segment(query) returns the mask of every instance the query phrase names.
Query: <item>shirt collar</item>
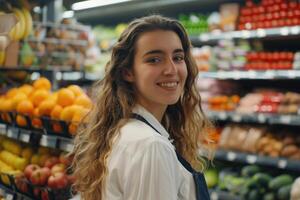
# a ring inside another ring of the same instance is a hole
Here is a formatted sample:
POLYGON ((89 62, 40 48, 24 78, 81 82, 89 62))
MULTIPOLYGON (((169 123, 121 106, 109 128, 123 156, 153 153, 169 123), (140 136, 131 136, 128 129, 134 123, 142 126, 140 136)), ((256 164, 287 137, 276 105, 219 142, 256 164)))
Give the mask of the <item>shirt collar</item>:
POLYGON ((146 119, 156 130, 160 132, 160 134, 168 139, 169 139, 169 134, 166 130, 156 118, 147 110, 142 106, 138 104, 133 108, 133 112, 140 115, 146 119))

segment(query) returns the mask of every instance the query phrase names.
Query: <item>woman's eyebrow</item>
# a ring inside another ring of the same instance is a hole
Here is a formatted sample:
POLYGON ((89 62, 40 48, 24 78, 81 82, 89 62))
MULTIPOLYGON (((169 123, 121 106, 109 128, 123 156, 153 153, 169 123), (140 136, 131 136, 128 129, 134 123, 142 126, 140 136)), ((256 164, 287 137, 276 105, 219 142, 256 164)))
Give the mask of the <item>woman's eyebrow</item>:
MULTIPOLYGON (((152 50, 147 52, 142 56, 144 57, 148 55, 155 54, 165 54, 165 52, 161 50, 152 50)), ((176 49, 172 52, 175 53, 184 52, 183 49, 179 48, 180 49, 176 49)))

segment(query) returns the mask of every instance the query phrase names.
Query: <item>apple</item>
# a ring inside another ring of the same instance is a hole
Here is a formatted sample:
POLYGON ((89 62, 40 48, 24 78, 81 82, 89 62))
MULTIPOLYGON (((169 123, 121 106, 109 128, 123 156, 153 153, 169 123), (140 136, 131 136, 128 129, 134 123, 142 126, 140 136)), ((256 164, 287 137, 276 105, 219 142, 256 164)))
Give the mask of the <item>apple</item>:
POLYGON ((40 194, 41 192, 40 188, 34 188, 33 192, 35 197, 36 197, 40 198, 40 194))
POLYGON ((59 162, 66 165, 67 166, 69 166, 70 165, 72 161, 72 157, 67 155, 67 153, 62 152, 59 157, 59 162))
POLYGON ((76 179, 74 175, 72 174, 68 174, 70 175, 67 175, 68 182, 71 184, 74 184, 76 179))
POLYGON ((58 172, 54 174, 49 177, 48 182, 48 186, 51 188, 56 189, 60 189, 64 188, 68 186, 68 179, 65 173, 61 172, 58 172))
POLYGON ((16 186, 21 192, 26 193, 28 192, 28 186, 26 182, 25 183, 26 178, 24 174, 22 173, 15 175, 14 180, 15 178, 15 184, 16 186))
POLYGON ((44 200, 50 200, 49 195, 49 193, 47 189, 45 189, 41 191, 41 199, 44 200))
POLYGON ((31 181, 33 185, 45 185, 47 182, 49 175, 51 174, 49 169, 47 168, 40 168, 33 172, 31 178, 30 176, 30 181, 31 181))
POLYGON ((58 172, 65 172, 66 168, 66 165, 62 163, 57 163, 59 164, 55 164, 51 169, 51 174, 54 174, 58 172))
POLYGON ((38 165, 34 164, 31 164, 27 166, 24 171, 25 176, 27 179, 31 179, 30 178, 33 172, 37 170, 37 169, 41 169, 40 168, 38 165))
POLYGON ((45 161, 45 163, 44 167, 46 167, 50 169, 56 164, 59 163, 59 159, 57 157, 53 156, 49 158, 45 161))

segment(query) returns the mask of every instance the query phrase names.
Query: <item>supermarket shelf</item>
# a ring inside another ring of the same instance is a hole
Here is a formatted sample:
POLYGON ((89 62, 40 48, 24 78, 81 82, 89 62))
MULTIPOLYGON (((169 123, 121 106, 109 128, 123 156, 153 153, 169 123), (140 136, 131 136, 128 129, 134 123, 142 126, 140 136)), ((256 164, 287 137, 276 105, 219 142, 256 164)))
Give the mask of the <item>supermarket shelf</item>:
POLYGON ((218 121, 226 121, 250 123, 272 124, 291 125, 300 126, 300 115, 284 115, 268 114, 260 113, 248 114, 244 114, 233 112, 225 112, 207 111, 207 114, 210 119, 218 121))
POLYGON ((33 200, 32 198, 28 197, 28 196, 21 193, 19 193, 5 186, 0 184, 0 195, 1 195, 7 200, 16 200, 14 199, 21 200, 33 200))
POLYGON ((248 71, 227 71, 207 72, 199 72, 199 77, 204 78, 225 79, 232 79, 236 80, 243 79, 260 79, 264 80, 273 79, 300 79, 300 70, 277 70, 257 71, 250 70, 248 71))
POLYGON ((229 151, 221 150, 217 150, 215 155, 215 159, 225 161, 235 162, 247 164, 256 164, 258 165, 272 167, 285 170, 295 171, 300 172, 300 161, 295 160, 291 160, 284 158, 275 158, 266 156, 262 156, 254 154, 250 154, 238 152, 229 151))
POLYGON ((216 190, 210 189, 209 191, 211 200, 241 200, 241 198, 237 196, 235 196, 227 192, 216 190))
POLYGON ((74 72, 78 73, 82 73, 82 70, 78 70, 72 69, 72 66, 60 66, 48 65, 48 67, 44 69, 43 67, 43 69, 37 66, 26 67, 22 66, 14 67, 4 67, 0 66, 0 72, 17 71, 24 71, 32 73, 35 72, 42 73, 49 72, 53 72, 70 73, 74 73, 74 72))
POLYGON ((83 46, 87 46, 88 42, 84 40, 77 40, 63 39, 49 38, 41 39, 33 38, 29 38, 25 40, 28 42, 38 42, 49 43, 61 45, 68 45, 83 46))
POLYGON ((199 43, 212 42, 225 39, 240 39, 261 38, 282 37, 296 36, 300 36, 300 26, 291 26, 289 27, 270 28, 266 29, 248 30, 235 31, 229 32, 214 32, 201 34, 200 36, 191 36, 191 41, 194 43, 199 43))
POLYGON ((0 135, 6 136, 10 138, 14 139, 27 143, 33 143, 38 144, 42 146, 53 148, 57 148, 61 150, 70 152, 73 148, 73 139, 59 136, 57 135, 50 135, 45 134, 46 130, 33 130, 25 129, 8 125, 2 124, 0 122, 0 135))
POLYGON ((50 22, 42 22, 34 21, 33 24, 35 26, 40 26, 47 27, 58 28, 71 30, 78 31, 89 31, 90 27, 88 26, 76 24, 77 25, 71 25, 61 24, 50 22))

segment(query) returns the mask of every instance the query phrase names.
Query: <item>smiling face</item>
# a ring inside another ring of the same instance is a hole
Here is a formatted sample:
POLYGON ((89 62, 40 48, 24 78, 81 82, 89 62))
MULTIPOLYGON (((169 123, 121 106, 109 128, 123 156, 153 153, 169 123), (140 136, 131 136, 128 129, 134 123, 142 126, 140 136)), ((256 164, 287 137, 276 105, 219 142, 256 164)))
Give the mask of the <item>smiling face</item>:
POLYGON ((179 99, 183 91, 183 90, 187 76, 187 67, 184 59, 185 57, 182 45, 180 39, 176 33, 172 31, 158 30, 147 32, 141 35, 136 42, 134 60, 132 70, 125 74, 125 79, 133 84, 137 92, 136 96, 137 102, 143 106, 155 116, 160 121, 166 108, 169 105, 175 104, 179 99))

